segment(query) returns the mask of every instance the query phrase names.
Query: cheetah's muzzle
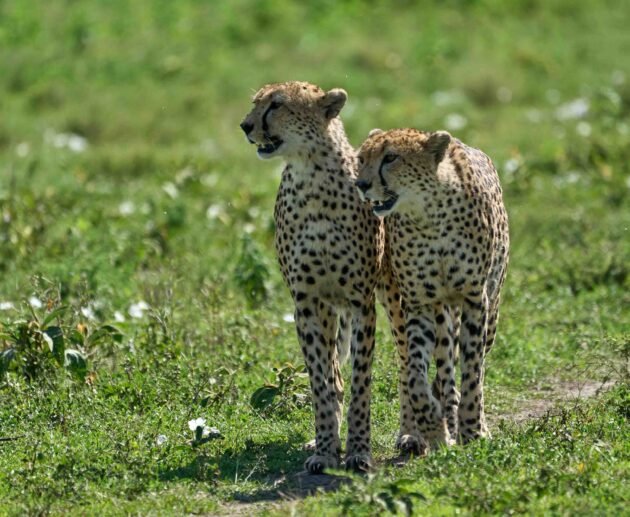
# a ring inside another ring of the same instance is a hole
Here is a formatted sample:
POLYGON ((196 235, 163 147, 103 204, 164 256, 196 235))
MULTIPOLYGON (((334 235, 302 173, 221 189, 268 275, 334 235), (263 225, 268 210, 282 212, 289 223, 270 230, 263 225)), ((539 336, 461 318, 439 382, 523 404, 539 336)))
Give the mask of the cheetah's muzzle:
POLYGON ((282 139, 277 137, 274 136, 270 137, 271 142, 267 144, 263 145, 257 145, 257 153, 260 155, 266 155, 271 154, 278 150, 280 146, 284 143, 282 139))
POLYGON ((384 216, 391 212, 398 200, 398 195, 394 195, 383 201, 372 200, 372 207, 373 213, 377 216, 384 216))

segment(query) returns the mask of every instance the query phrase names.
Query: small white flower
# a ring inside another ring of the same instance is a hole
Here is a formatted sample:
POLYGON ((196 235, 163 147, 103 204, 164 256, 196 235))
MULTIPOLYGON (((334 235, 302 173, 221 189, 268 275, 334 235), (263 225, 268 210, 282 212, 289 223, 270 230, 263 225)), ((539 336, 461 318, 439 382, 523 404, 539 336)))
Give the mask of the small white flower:
POLYGON ((167 436, 161 434, 156 437, 156 442, 158 446, 160 446, 167 442, 168 440, 167 436))
POLYGON ((515 158, 511 158, 506 161, 504 165, 504 169, 506 173, 513 174, 520 167, 521 163, 519 159, 515 158))
POLYGON ((223 208, 222 206, 218 204, 214 204, 209 206, 206 211, 206 217, 211 220, 216 219, 221 215, 223 214, 223 208))
POLYGON ((190 430, 195 432, 198 427, 202 427, 205 428, 206 421, 205 419, 200 417, 200 418, 195 419, 188 421, 188 425, 190 430))
POLYGON ((144 314, 150 307, 146 302, 142 300, 136 303, 135 303, 130 306, 128 311, 129 315, 133 318, 139 319, 144 317, 144 314))
POLYGON ((250 223, 246 223, 243 227, 243 229, 244 233, 249 234, 253 233, 254 232, 256 228, 254 224, 250 223))
POLYGON ((120 203, 118 207, 118 210, 121 216, 128 216, 133 214, 136 210, 135 204, 131 201, 125 201, 121 203, 120 203))
POLYGON ((590 106, 589 101, 584 98, 577 98, 558 107, 555 112, 556 117, 560 120, 564 120, 582 118, 588 113, 590 106))
POLYGON ((201 182, 204 186, 209 187, 215 187, 218 182, 219 178, 218 174, 214 173, 209 173, 211 174, 206 174, 201 178, 201 182))
POLYGON ((581 175, 579 171, 572 170, 574 171, 569 171, 564 175, 556 177, 554 181, 555 185, 561 188, 570 185, 578 183, 581 179, 581 175))
POLYGON ((529 122, 534 123, 539 123, 543 120, 543 115, 541 111, 537 109, 533 108, 526 111, 525 115, 526 117, 529 122))
POLYGON ((43 307, 43 303, 41 300, 34 296, 31 296, 28 301, 31 306, 32 307, 36 309, 43 307))
POLYGON ((88 144, 86 139, 78 135, 69 134, 67 140, 67 146, 69 150, 76 153, 80 153, 86 150, 88 144))
POLYGON ((580 121, 576 126, 576 132, 581 136, 586 138, 587 137, 591 135, 591 126, 588 122, 582 121, 580 121))
POLYGON ((449 91, 436 91, 431 95, 431 99, 433 103, 437 106, 445 106, 454 104, 460 100, 461 100, 461 94, 453 89, 449 91))
POLYGON ((120 323, 125 322, 125 318, 123 314, 119 311, 115 311, 114 314, 114 319, 115 321, 120 323))
POLYGON ((87 307, 82 307, 80 310, 83 316, 89 320, 95 320, 96 318, 95 314, 92 307, 90 306, 85 306, 87 307))
POLYGON ((178 198, 176 197, 180 194, 179 193, 177 186, 173 183, 171 182, 167 182, 162 185, 162 189, 173 199, 178 198))
POLYGON ((565 179, 566 183, 569 184, 573 184, 577 183, 580 179, 581 175, 578 171, 571 171, 566 174, 565 179))
POLYGON ((462 129, 468 124, 468 120, 463 115, 456 113, 452 113, 447 115, 444 121, 446 128, 450 130, 455 131, 462 129))
POLYGON ((282 318, 284 322, 291 323, 295 321, 293 313, 285 313, 282 318))
POLYGON ((54 147, 67 149, 75 153, 82 153, 87 149, 88 143, 86 139, 79 135, 71 133, 60 133, 48 132, 46 135, 46 140, 50 142, 54 147))
POLYGON ((27 156, 30 152, 30 146, 28 142, 20 142, 16 147, 15 151, 18 157, 23 158, 27 156))
POLYGON ((0 303, 0 310, 3 311, 11 310, 15 309, 15 306, 13 302, 7 301, 3 301, 1 302, 0 303))

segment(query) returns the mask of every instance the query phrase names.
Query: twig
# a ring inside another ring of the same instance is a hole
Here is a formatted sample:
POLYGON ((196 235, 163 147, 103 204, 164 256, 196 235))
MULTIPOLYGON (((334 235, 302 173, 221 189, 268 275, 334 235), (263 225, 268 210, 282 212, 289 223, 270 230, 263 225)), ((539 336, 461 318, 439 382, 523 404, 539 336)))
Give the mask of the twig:
POLYGON ((5 442, 14 441, 25 437, 27 435, 17 435, 19 436, 9 437, 0 437, 0 443, 3 442, 5 442))

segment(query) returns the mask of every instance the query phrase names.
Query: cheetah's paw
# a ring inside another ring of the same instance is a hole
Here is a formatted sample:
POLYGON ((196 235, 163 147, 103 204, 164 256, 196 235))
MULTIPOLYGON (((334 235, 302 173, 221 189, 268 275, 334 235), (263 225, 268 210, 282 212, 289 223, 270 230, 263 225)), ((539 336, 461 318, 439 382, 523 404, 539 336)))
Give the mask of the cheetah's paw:
POLYGON ((305 470, 312 474, 320 474, 326 469, 333 469, 338 467, 339 462, 337 457, 332 455, 322 455, 314 454, 306 459, 304 466, 305 470))
POLYGON ((400 450, 404 454, 414 455, 419 457, 426 456, 429 448, 427 443, 421 438, 408 434, 404 435, 400 435, 396 442, 396 448, 400 450))
POLYGON ((345 460, 345 466, 346 470, 351 470, 355 472, 362 473, 367 473, 373 470, 372 460, 370 454, 366 453, 360 453, 358 454, 348 455, 345 460))

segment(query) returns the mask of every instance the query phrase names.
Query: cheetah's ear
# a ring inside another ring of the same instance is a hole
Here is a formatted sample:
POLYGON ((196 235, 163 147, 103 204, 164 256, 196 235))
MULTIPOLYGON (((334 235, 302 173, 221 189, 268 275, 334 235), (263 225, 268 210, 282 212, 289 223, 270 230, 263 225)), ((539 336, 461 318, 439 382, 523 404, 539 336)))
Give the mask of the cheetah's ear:
POLYGON ((329 120, 337 116, 345 104, 347 98, 347 94, 344 89, 336 88, 327 92, 322 99, 320 103, 324 110, 326 118, 329 120))
POLYGON ((435 158, 436 164, 439 164, 443 159, 452 137, 447 131, 436 131, 431 134, 425 144, 424 149, 432 154, 435 158))
POLYGON ((375 128, 371 130, 368 135, 368 138, 383 133, 383 132, 384 131, 379 128, 375 128))

